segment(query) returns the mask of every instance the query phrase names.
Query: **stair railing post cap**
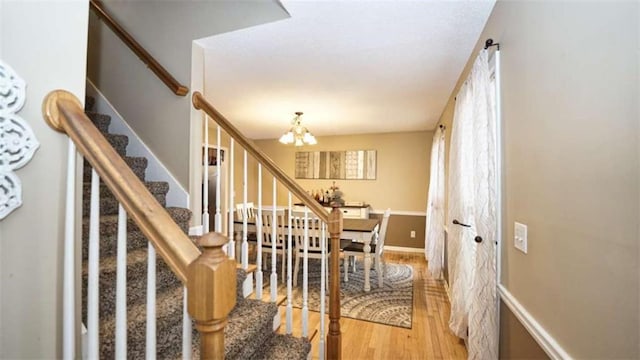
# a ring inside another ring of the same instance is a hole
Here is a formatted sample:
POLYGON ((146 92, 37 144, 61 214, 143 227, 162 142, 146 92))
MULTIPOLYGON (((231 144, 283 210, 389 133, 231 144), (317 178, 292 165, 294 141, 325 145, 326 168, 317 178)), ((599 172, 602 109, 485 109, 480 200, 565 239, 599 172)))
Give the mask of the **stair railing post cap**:
POLYGON ((210 232, 201 236, 197 241, 198 245, 205 248, 218 247, 222 247, 228 243, 228 238, 220 233, 214 232, 210 232))

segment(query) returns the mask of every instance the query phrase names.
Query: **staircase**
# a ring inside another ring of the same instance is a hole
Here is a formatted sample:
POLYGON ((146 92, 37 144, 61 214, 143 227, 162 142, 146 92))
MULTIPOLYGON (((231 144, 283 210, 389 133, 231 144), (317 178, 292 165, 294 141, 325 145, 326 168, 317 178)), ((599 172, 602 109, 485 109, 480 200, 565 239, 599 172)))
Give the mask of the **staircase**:
MULTIPOLYGON (((308 339, 274 333, 274 318, 279 315, 277 304, 242 297, 242 285, 247 273, 238 268, 237 273, 237 296, 236 306, 229 315, 225 333, 225 359, 306 359, 309 355, 311 347, 308 339)), ((118 202, 108 189, 101 183, 100 192, 100 279, 99 283, 100 357, 107 359, 114 358, 116 266, 116 251, 118 202)), ((148 241, 135 224, 129 218, 127 231, 127 358, 145 358, 146 350, 146 319, 147 253, 148 241)), ((156 266, 156 354, 159 359, 182 359, 183 295, 183 285, 158 255, 156 266)), ((170 187, 166 182, 146 181, 145 174, 147 158, 126 156, 127 136, 108 133, 111 117, 93 112, 94 98, 87 97, 86 102, 86 114, 137 175, 162 206, 166 206, 166 195, 170 187)), ((86 324, 87 280, 87 271, 91 169, 85 161, 83 185, 83 237, 82 256, 83 260, 82 321, 86 324)), ((192 215, 188 209, 167 207, 167 211, 178 225, 186 232, 192 215)), ((199 358, 199 334, 192 326, 193 334, 192 358, 199 358)))

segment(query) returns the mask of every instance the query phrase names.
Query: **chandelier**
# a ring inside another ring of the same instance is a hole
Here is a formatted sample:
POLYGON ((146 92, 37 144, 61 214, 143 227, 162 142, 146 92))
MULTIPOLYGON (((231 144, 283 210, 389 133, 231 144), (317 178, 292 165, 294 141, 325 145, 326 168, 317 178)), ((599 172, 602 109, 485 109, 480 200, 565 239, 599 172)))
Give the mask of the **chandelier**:
POLYGON ((283 144, 289 144, 293 143, 295 146, 312 145, 317 144, 317 141, 313 135, 306 128, 301 125, 301 116, 304 112, 295 112, 295 116, 296 115, 292 121, 292 126, 289 131, 284 134, 280 137, 279 142, 283 144))

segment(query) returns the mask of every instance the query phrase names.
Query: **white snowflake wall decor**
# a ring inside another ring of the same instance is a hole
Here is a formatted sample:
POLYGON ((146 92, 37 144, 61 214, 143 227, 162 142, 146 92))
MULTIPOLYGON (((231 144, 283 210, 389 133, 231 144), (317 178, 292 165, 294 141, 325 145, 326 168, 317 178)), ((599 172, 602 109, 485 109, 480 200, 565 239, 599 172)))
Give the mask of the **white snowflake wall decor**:
POLYGON ((0 221, 22 204, 22 192, 20 179, 13 171, 22 167, 30 161, 38 147, 39 143, 29 125, 17 113, 23 107, 26 97, 26 84, 9 65, 0 60, 0 221))

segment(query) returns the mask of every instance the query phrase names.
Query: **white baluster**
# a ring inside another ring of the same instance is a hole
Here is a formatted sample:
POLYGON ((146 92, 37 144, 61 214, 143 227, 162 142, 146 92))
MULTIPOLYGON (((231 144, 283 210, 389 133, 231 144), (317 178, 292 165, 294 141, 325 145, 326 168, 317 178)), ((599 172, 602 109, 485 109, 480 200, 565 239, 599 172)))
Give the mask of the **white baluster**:
POLYGON ((146 305, 147 309, 146 326, 146 360, 154 360, 156 357, 156 250, 150 242, 148 244, 148 256, 147 279, 147 301, 146 305))
POLYGON ((209 178, 208 173, 209 151, 209 147, 208 122, 208 118, 205 114, 204 119, 204 140, 203 163, 203 210, 202 219, 203 233, 209 232, 210 227, 209 221, 210 217, 208 208, 209 208, 208 196, 209 178))
POLYGON ((263 272, 262 269, 262 239, 263 235, 262 230, 262 168, 261 164, 258 164, 258 200, 257 198, 258 205, 256 218, 255 220, 257 236, 257 255, 256 262, 257 266, 256 277, 256 295, 257 299, 262 299, 263 272))
MULTIPOLYGON (((186 285, 183 289, 183 312, 182 343, 182 360, 190 360, 192 356, 192 322, 187 310, 187 290, 186 285)), ((116 359, 120 359, 117 356, 116 359)))
POLYGON ((325 358, 325 308, 326 284, 325 286, 326 278, 326 250, 327 246, 326 235, 326 226, 324 222, 321 223, 321 275, 320 298, 320 328, 319 351, 319 359, 322 360, 325 358))
POLYGON ((221 134, 221 129, 219 125, 217 127, 216 150, 216 205, 216 211, 214 220, 215 222, 215 231, 220 233, 222 230, 221 205, 220 203, 221 201, 220 197, 221 191, 221 134))
POLYGON ((75 222, 75 185, 76 149, 73 141, 69 138, 68 147, 67 174, 65 214, 64 266, 63 293, 63 359, 68 360, 75 359, 75 313, 76 309, 75 302, 75 222))
POLYGON ((229 243, 228 254, 231 259, 235 259, 235 243, 234 220, 234 191, 234 140, 233 138, 230 139, 229 158, 229 164, 230 168, 229 173, 229 192, 228 227, 228 237, 229 243))
POLYGON ((100 191, 99 188, 100 179, 94 168, 92 168, 90 202, 90 215, 88 259, 88 274, 87 297, 87 320, 88 350, 87 354, 90 359, 95 359, 99 357, 99 223, 100 219, 99 198, 100 191))
POLYGON ((116 281, 116 312, 115 359, 126 359, 127 351, 127 316, 126 293, 127 252, 127 215, 125 210, 121 204, 119 204, 118 217, 117 244, 117 258, 116 281))
POLYGON ((305 205, 304 216, 305 214, 304 225, 304 230, 303 253, 303 295, 302 318, 302 337, 308 337, 308 318, 309 314, 308 305, 308 258, 309 236, 309 215, 308 213, 309 209, 305 205))
MULTIPOLYGON (((273 180, 273 186, 272 193, 273 197, 272 208, 272 214, 273 214, 271 227, 272 229, 272 240, 271 247, 272 245, 271 260, 271 275, 270 279, 271 291, 271 302, 276 302, 277 298, 277 278, 278 280, 276 269, 277 251, 276 244, 278 237, 277 231, 278 233, 277 211, 276 207, 277 195, 277 185, 276 178, 274 175, 273 180)), ((282 223, 281 226, 285 226, 282 223)))
POLYGON ((292 313, 293 309, 292 302, 292 195, 290 191, 288 194, 288 229, 287 252, 287 296, 286 319, 286 333, 291 335, 292 331, 292 313))
POLYGON ((242 268, 246 270, 248 267, 248 221, 247 194, 247 152, 245 149, 243 152, 243 206, 242 204, 243 212, 243 224, 242 239, 241 256, 242 268))

